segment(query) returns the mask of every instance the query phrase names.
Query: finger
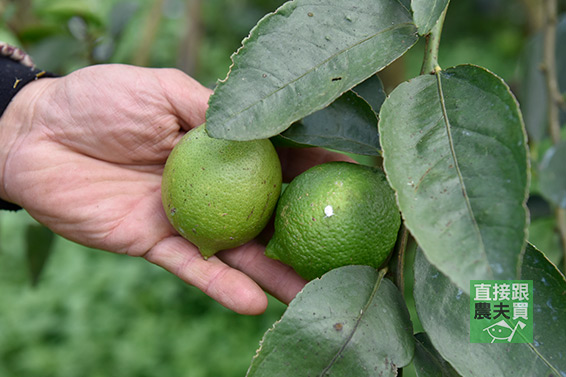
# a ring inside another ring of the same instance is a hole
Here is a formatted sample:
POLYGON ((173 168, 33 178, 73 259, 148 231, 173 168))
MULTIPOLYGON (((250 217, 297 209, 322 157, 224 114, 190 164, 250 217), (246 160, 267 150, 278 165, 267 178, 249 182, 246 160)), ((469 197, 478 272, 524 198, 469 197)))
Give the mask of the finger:
POLYGON ((354 160, 346 155, 340 153, 329 151, 325 149, 316 147, 310 148, 288 148, 284 147, 277 149, 281 161, 283 176, 283 181, 288 182, 301 173, 312 167, 322 163, 334 161, 343 161, 354 162, 354 160))
POLYGON ((224 306, 240 314, 255 315, 263 313, 267 306, 267 297, 261 288, 251 279, 243 273, 230 267, 214 256, 205 261, 197 248, 179 236, 172 236, 161 241, 156 245, 145 255, 145 259, 161 267, 174 274, 186 282, 198 288, 224 306))
POLYGON ((264 247, 255 241, 253 241, 235 249, 220 252, 216 255, 229 265, 243 272, 254 280, 268 292, 281 301, 288 304, 305 285, 308 282, 302 278, 290 267, 278 261, 269 258, 264 255, 264 247))
POLYGON ((209 98, 212 93, 211 89, 205 87, 195 80, 181 71, 176 69, 167 68, 165 69, 158 69, 154 71, 158 76, 165 95, 172 107, 175 113, 181 121, 182 127, 186 130, 196 127, 205 122, 205 117, 209 98))

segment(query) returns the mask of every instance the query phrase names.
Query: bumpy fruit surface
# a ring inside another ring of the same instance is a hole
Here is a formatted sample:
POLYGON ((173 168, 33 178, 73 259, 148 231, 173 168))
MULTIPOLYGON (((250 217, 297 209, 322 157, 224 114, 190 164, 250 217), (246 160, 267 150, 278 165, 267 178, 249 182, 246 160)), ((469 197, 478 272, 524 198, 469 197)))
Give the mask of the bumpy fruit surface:
POLYGON ((282 181, 280 161, 270 140, 238 141, 221 140, 209 137, 203 124, 187 133, 175 147, 168 158, 164 169, 162 181, 162 201, 169 221, 182 236, 197 246, 206 259, 218 251, 235 247, 244 244, 258 235, 266 225, 273 212, 280 194, 282 181))
POLYGON ((390 187, 382 170, 376 168, 345 162, 330 162, 313 167, 295 178, 284 191, 277 206, 275 221, 275 232, 266 249, 266 255, 293 267, 298 274, 309 280, 319 277, 327 271, 341 266, 354 264, 367 265, 377 268, 387 259, 395 243, 400 225, 400 216, 393 191, 390 187))

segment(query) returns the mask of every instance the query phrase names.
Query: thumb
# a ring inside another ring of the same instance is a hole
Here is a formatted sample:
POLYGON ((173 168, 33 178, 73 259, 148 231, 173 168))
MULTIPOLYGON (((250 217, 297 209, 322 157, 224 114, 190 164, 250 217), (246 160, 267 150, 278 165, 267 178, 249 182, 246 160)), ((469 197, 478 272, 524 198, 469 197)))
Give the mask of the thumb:
POLYGON ((161 69, 155 69, 155 74, 157 75, 165 96, 172 107, 175 114, 180 120, 182 127, 186 130, 196 127, 205 122, 205 117, 209 98, 212 93, 212 90, 203 86, 197 81, 178 69, 166 68, 161 69))

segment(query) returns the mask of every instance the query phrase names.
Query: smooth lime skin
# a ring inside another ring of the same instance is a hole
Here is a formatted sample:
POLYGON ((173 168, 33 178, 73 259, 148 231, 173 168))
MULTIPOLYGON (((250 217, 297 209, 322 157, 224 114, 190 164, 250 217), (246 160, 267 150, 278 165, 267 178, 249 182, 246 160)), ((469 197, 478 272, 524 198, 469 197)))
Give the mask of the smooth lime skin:
POLYGON ((285 190, 276 209, 275 224, 275 232, 266 249, 266 255, 293 267, 298 274, 308 280, 319 277, 328 271, 341 266, 354 264, 367 265, 377 268, 387 259, 395 244, 401 220, 393 191, 386 180, 385 174, 379 169, 346 162, 330 162, 313 167, 294 179, 285 190))
POLYGON ((162 200, 168 219, 179 234, 197 246, 204 257, 208 258, 218 251, 239 246, 253 239, 264 229, 274 210, 281 191, 282 176, 279 158, 270 140, 232 141, 210 138, 206 132, 204 124, 187 133, 174 148, 165 165, 162 181, 162 200))

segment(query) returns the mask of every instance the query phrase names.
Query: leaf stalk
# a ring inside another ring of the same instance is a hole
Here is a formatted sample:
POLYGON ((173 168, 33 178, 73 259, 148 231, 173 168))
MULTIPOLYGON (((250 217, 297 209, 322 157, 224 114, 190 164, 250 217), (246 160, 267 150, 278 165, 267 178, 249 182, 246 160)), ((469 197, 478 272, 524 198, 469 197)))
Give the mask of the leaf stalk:
POLYGON ((424 57, 423 62, 421 69, 421 75, 426 74, 433 74, 441 70, 441 69, 438 63, 438 54, 442 30, 446 14, 448 7, 447 5, 438 20, 436 24, 432 29, 430 33, 426 37, 426 45, 424 57))

